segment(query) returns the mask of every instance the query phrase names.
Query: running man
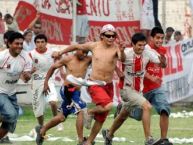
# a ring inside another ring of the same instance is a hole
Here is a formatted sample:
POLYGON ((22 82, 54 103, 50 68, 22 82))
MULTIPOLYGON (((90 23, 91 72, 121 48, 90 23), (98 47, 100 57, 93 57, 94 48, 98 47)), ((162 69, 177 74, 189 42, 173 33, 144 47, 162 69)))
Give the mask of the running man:
POLYGON ((16 125, 19 113, 19 107, 17 103, 16 90, 16 86, 19 79, 21 75, 26 83, 31 77, 32 62, 31 59, 28 54, 23 51, 22 52, 24 38, 22 34, 18 32, 13 32, 8 39, 8 43, 9 49, 6 49, 2 51, 0 51, 0 113, 1 115, 0 120, 1 124, 0 131, 0 139, 2 138, 9 132, 13 133, 16 127, 16 125))
MULTIPOLYGON (((141 117, 143 125, 145 138, 145 145, 152 145, 155 141, 151 135, 150 128, 150 118, 151 104, 144 98, 142 93, 143 87, 143 80, 145 72, 145 68, 148 62, 150 61, 158 64, 162 64, 163 62, 163 58, 159 56, 159 54, 151 49, 145 48, 146 42, 146 37, 141 33, 137 33, 132 36, 132 44, 133 48, 127 49, 125 49, 125 59, 124 64, 125 68, 124 73, 125 76, 124 81, 124 88, 125 93, 122 97, 123 101, 123 105, 121 110, 117 117, 115 119, 112 125, 109 130, 102 130, 102 133, 105 140, 105 145, 112 145, 112 141, 114 134, 120 127, 128 117, 128 116, 132 116, 132 112, 135 107, 142 108, 143 112, 141 117)), ((140 118, 137 119, 140 120, 140 118)))
MULTIPOLYGON (((86 108, 86 103, 81 100, 80 95, 80 87, 73 84, 69 82, 64 78, 64 85, 61 87, 60 92, 62 99, 63 99, 62 104, 60 108, 60 113, 43 126, 40 126, 36 128, 38 136, 37 137, 37 143, 42 143, 45 135, 48 130, 53 127, 60 123, 65 121, 67 118, 67 116, 73 113, 77 115, 76 126, 77 133, 78 137, 78 145, 82 145, 85 140, 83 136, 83 112, 82 110, 86 108)), ((49 86, 48 81, 56 69, 65 66, 66 70, 66 75, 70 74, 76 77, 84 78, 86 74, 88 66, 90 65, 91 61, 91 57, 86 55, 88 53, 81 50, 77 50, 75 54, 65 56, 65 57, 54 64, 51 67, 48 71, 44 84, 44 92, 47 96, 50 90, 49 86)))
POLYGON ((39 125, 43 125, 44 121, 44 113, 45 109, 46 101, 50 104, 53 116, 56 116, 57 114, 57 107, 58 97, 53 79, 49 81, 50 89, 50 93, 45 96, 44 96, 43 92, 44 82, 46 75, 47 72, 50 67, 54 62, 53 58, 52 57, 53 50, 46 47, 47 43, 47 38, 44 34, 40 34, 35 37, 35 39, 36 49, 35 49, 30 52, 30 56, 31 56, 33 62, 34 72, 32 76, 32 90, 33 94, 32 103, 34 114, 37 119, 39 125))
POLYGON ((107 24, 102 27, 100 34, 100 38, 101 40, 97 42, 90 42, 83 44, 72 45, 61 51, 56 55, 60 55, 59 56, 70 51, 81 50, 91 51, 92 53, 92 71, 89 79, 95 81, 95 80, 104 81, 107 83, 105 86, 93 85, 88 87, 88 92, 90 93, 92 101, 96 106, 96 107, 89 109, 85 114, 89 117, 85 120, 89 121, 88 124, 90 124, 90 119, 91 121, 92 116, 94 116, 95 122, 91 130, 90 136, 88 137, 86 143, 83 145, 91 145, 97 135, 101 129, 104 122, 105 121, 109 111, 110 111, 112 107, 113 95, 113 83, 112 85, 113 74, 115 70, 116 66, 118 60, 123 60, 124 53, 124 49, 123 47, 119 48, 115 43, 115 42, 117 35, 115 28, 110 24, 107 24))
POLYGON ((169 122, 170 108, 169 103, 168 103, 166 94, 163 88, 161 87, 162 83, 162 79, 163 75, 162 73, 162 69, 166 67, 166 59, 164 55, 166 54, 166 48, 162 47, 162 46, 164 39, 164 31, 159 27, 154 27, 151 32, 151 42, 146 46, 150 48, 153 50, 157 51, 161 56, 165 58, 165 65, 158 65, 152 62, 149 62, 146 68, 146 72, 144 80, 144 87, 143 92, 145 97, 155 108, 157 112, 160 116, 160 123, 161 135, 161 139, 159 140, 159 144, 173 145, 171 144, 167 138, 167 134, 168 130, 169 122))

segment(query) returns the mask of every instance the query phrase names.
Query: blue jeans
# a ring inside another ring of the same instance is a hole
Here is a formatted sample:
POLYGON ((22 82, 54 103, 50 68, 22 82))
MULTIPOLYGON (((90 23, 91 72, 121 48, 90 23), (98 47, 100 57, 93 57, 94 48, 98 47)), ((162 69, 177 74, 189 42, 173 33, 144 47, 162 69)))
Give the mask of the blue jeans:
POLYGON ((17 99, 16 95, 9 96, 6 94, 0 93, 0 117, 2 121, 1 128, 6 130, 12 133, 13 133, 16 127, 16 125, 19 113, 19 107, 17 103, 17 99))
POLYGON ((158 114, 161 114, 162 111, 165 111, 169 117, 170 113, 170 106, 167 100, 166 93, 162 87, 155 89, 148 92, 144 94, 144 97, 153 105, 156 110, 158 114))

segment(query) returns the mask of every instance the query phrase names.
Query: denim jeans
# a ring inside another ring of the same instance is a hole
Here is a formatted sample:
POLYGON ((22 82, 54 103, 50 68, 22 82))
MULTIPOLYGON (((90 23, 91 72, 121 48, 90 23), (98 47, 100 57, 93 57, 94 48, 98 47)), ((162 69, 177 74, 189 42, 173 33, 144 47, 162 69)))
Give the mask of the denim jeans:
POLYGON ((19 113, 19 107, 17 103, 17 99, 16 95, 9 96, 6 94, 0 93, 0 117, 2 121, 1 128, 2 128, 8 131, 13 133, 16 127, 17 120, 19 113))
POLYGON ((163 111, 167 112, 168 116, 170 113, 170 106, 167 100, 167 97, 165 91, 162 87, 155 89, 148 92, 144 94, 144 97, 153 105, 156 110, 158 114, 161 114, 162 110, 163 111))

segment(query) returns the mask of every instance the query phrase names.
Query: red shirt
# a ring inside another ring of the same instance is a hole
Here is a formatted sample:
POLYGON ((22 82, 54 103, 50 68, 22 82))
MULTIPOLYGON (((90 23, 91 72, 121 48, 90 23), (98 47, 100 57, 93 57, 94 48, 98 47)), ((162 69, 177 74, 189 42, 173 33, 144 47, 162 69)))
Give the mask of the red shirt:
POLYGON ((82 5, 77 5, 77 15, 82 15, 87 14, 86 7, 86 0, 78 0, 78 2, 82 5))
MULTIPOLYGON (((149 62, 146 67, 146 69, 147 73, 148 73, 153 76, 156 76, 162 79, 163 74, 162 73, 162 67, 158 64, 154 64, 156 63, 149 62)), ((144 78, 144 86, 143 93, 146 93, 150 91, 158 88, 161 87, 161 83, 159 84, 156 83, 146 78, 144 78)), ((160 54, 163 55, 167 54, 166 53, 166 49, 165 47, 161 47, 157 49, 150 47, 155 50, 160 54)))

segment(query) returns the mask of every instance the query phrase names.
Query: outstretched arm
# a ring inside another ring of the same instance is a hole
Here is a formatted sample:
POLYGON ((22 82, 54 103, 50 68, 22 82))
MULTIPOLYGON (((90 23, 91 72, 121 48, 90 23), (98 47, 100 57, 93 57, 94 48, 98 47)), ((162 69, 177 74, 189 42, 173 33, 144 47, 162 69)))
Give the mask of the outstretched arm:
POLYGON ((28 29, 32 29, 37 20, 40 18, 40 12, 38 10, 36 16, 28 26, 28 29))
POLYGON ((77 50, 79 50, 92 51, 93 47, 94 49, 95 43, 96 42, 90 42, 83 44, 79 44, 71 45, 66 48, 65 48, 62 50, 58 52, 55 52, 52 56, 52 57, 57 59, 58 58, 62 56, 63 54, 77 50))
POLYGON ((43 94, 48 95, 48 92, 50 92, 50 88, 49 87, 48 82, 50 78, 53 74, 56 69, 61 67, 65 64, 66 60, 62 59, 63 60, 58 61, 51 66, 47 73, 44 83, 43 94))

